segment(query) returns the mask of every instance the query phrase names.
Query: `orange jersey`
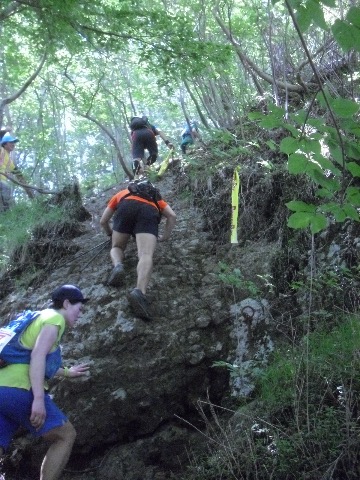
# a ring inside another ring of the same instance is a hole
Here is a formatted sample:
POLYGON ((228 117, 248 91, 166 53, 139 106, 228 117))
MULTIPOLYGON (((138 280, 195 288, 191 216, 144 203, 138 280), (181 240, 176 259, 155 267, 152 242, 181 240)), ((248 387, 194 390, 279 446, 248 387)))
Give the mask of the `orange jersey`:
MULTIPOLYGON (((107 206, 113 210, 117 210, 116 209, 121 199, 126 195, 130 193, 128 189, 126 189, 119 192, 112 197, 109 202, 107 206)), ((134 195, 130 195, 126 197, 125 201, 128 200, 134 200, 142 202, 150 205, 156 208, 157 208, 156 204, 155 203, 141 197, 134 195)), ((168 204, 163 200, 158 200, 157 203, 160 209, 160 211, 163 211, 168 204)))

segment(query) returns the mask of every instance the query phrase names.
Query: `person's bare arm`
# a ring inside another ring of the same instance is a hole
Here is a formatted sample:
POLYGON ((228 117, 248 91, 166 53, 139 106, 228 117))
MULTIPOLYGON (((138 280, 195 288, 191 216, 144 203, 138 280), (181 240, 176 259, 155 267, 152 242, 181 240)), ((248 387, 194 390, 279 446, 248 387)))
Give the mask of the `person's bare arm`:
POLYGON ((112 230, 109 223, 114 213, 114 210, 108 207, 106 207, 104 211, 100 220, 100 224, 108 236, 112 235, 112 230))
POLYGON ((59 326, 49 324, 44 326, 41 331, 32 350, 30 362, 29 375, 34 398, 33 399, 30 420, 31 424, 37 429, 41 428, 46 418, 46 413, 44 399, 44 389, 45 371, 46 357, 57 340, 59 326))
POLYGON ((168 147, 170 149, 174 148, 173 144, 170 141, 163 133, 163 132, 158 130, 158 134, 164 142, 168 147))
POLYGON ((164 229, 163 235, 159 236, 158 240, 161 241, 165 241, 169 239, 176 222, 176 215, 169 205, 167 205, 163 211, 162 209, 162 215, 164 215, 166 219, 166 223, 164 229))

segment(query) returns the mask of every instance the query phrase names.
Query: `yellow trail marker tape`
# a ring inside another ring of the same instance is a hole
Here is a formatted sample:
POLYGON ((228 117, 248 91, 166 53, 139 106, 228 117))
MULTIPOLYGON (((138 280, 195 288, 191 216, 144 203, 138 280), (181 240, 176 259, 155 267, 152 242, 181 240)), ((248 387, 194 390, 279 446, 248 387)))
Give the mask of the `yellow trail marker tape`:
POLYGON ((239 202, 239 194, 240 180, 239 175, 240 165, 234 169, 232 184, 232 192, 231 196, 232 204, 231 232, 231 244, 238 244, 237 232, 238 226, 239 202))
POLYGON ((173 149, 170 149, 168 156, 165 159, 161 164, 160 168, 158 172, 158 176, 162 176, 165 172, 167 169, 169 165, 169 161, 171 156, 173 152, 173 149))

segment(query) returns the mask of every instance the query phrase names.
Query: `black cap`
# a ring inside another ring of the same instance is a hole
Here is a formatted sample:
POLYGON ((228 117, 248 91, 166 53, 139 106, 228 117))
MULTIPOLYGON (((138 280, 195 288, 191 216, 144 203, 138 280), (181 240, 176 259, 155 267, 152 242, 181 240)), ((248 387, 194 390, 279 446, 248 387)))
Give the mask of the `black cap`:
POLYGON ((86 303, 89 299, 83 297, 81 290, 77 286, 73 285, 64 285, 54 290, 52 294, 52 302, 59 301, 63 301, 67 299, 71 302, 79 302, 86 303))

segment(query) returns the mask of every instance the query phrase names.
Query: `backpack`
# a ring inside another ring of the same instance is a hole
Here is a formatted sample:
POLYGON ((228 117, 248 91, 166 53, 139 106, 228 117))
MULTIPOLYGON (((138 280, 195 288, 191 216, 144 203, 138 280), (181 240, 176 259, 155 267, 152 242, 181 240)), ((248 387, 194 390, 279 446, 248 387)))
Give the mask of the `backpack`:
POLYGON ((149 121, 148 123, 148 118, 145 116, 141 117, 132 117, 132 118, 130 122, 130 129, 133 131, 139 129, 146 128, 150 128, 149 121))
POLYGON ((198 128, 198 127, 196 122, 192 122, 191 124, 190 122, 190 127, 188 124, 186 125, 181 133, 181 137, 183 138, 187 136, 192 136, 192 131, 194 128, 197 133, 199 131, 198 128))
POLYGON ((162 199, 159 189, 154 186, 150 181, 146 180, 140 181, 134 181, 129 183, 128 188, 129 192, 133 195, 135 195, 143 198, 153 202, 156 202, 162 199))
MULTIPOLYGON (((25 310, 20 314, 6 326, 0 328, 0 368, 3 368, 10 364, 30 364, 31 354, 32 350, 23 346, 20 342, 21 336, 28 326, 40 315, 40 311, 25 310)), ((61 366, 61 351, 59 346, 52 352, 47 354, 46 359, 45 377, 48 379, 53 377, 57 371, 61 366)))
POLYGON ((121 201, 130 196, 137 196, 145 199, 155 204, 160 214, 159 219, 160 222, 161 210, 157 202, 163 199, 162 198, 159 189, 154 186, 150 181, 146 180, 140 181, 133 181, 128 184, 129 193, 123 196, 121 201))

